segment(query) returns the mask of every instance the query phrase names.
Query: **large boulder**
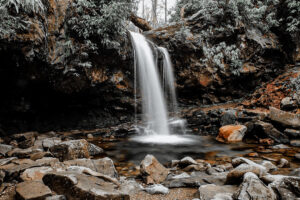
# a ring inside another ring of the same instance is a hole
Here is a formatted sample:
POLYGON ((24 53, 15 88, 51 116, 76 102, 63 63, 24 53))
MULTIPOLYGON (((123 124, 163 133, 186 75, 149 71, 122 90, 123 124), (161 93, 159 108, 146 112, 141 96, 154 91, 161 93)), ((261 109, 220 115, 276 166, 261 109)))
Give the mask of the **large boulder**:
POLYGON ((73 172, 58 172, 54 173, 50 173, 46 174, 43 178, 43 182, 58 194, 64 194, 68 200, 94 199, 101 199, 122 200, 130 200, 129 195, 117 189, 115 184, 111 182, 108 182, 100 178, 79 173, 73 172))
POLYGON ((300 114, 293 114, 293 113, 280 110, 273 107, 270 107, 270 112, 269 116, 271 120, 280 124, 283 126, 289 127, 300 128, 300 114))
POLYGON ((274 192, 271 187, 266 186, 254 173, 249 172, 244 175, 243 181, 238 190, 233 196, 234 199, 249 200, 255 199, 258 200, 276 200, 277 198, 274 192))
POLYGON ((221 142, 229 142, 227 143, 234 142, 238 142, 242 141, 243 138, 247 130, 247 127, 243 125, 228 125, 221 127, 219 130, 219 134, 216 139, 221 142))
POLYGON ((140 166, 140 170, 141 174, 143 177, 146 184, 160 183, 164 181, 168 175, 169 172, 170 171, 161 164, 159 162, 153 155, 147 155, 141 163, 140 166))
POLYGON ((89 144, 86 140, 82 139, 80 140, 73 140, 62 142, 51 147, 50 146, 50 151, 57 159, 58 157, 60 161, 71 160, 79 158, 88 158, 90 157, 89 150, 89 144))

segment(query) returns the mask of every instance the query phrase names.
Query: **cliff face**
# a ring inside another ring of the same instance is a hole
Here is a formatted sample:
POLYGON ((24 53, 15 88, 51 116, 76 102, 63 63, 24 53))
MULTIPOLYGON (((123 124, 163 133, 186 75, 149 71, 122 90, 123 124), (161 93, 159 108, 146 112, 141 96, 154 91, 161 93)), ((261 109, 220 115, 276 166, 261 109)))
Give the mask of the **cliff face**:
POLYGON ((219 35, 213 42, 222 42, 230 44, 234 44, 239 48, 243 61, 240 68, 236 71, 231 69, 225 58, 221 60, 225 66, 222 70, 213 64, 209 64, 202 62, 207 58, 202 49, 204 44, 202 38, 201 31, 203 24, 194 20, 188 20, 183 24, 173 24, 172 26, 160 28, 156 30, 147 32, 146 35, 159 45, 167 47, 171 53, 177 77, 177 81, 179 92, 181 97, 189 97, 202 99, 202 103, 218 103, 243 97, 252 91, 263 82, 270 80, 285 70, 286 64, 295 62, 293 55, 296 51, 296 44, 281 37, 271 32, 268 34, 262 34, 258 29, 254 29, 247 30, 243 27, 235 27, 235 32, 230 32, 219 35))
MULTIPOLYGON (((0 42, 0 87, 1 91, 0 108, 0 129, 3 134, 22 131, 33 130, 47 131, 51 130, 93 128, 114 125, 132 120, 134 111, 133 94, 133 64, 132 49, 129 37, 120 37, 118 40, 121 46, 119 50, 112 48, 105 48, 99 44, 102 38, 96 37, 79 37, 71 30, 69 21, 72 17, 79 18, 72 0, 43 0, 43 7, 34 11, 27 10, 23 8, 16 9, 12 4, 1 17, 0 42), (97 48, 89 52, 96 44, 97 48)), ((255 95, 250 94, 262 84, 272 80, 283 72, 299 63, 299 44, 279 29, 272 30, 267 33, 263 33, 259 30, 241 25, 234 27, 232 32, 224 30, 219 34, 213 33, 208 45, 223 44, 213 51, 209 48, 204 49, 203 30, 206 26, 198 17, 191 17, 180 23, 174 23, 169 26, 146 32, 146 36, 160 46, 164 46, 169 50, 174 65, 178 91, 183 103, 189 102, 202 104, 220 103, 248 96, 251 101, 244 104, 248 106, 278 106, 279 102, 286 96, 292 96, 292 93, 284 92, 277 98, 276 103, 261 103, 269 101, 263 98, 270 99, 276 91, 272 90, 269 96, 263 96, 264 90, 256 90, 255 95), (219 55, 225 51, 232 57, 225 56, 219 59, 219 66, 209 61, 209 54, 219 55), (238 51, 242 59, 239 67, 233 68, 229 61, 238 51)), ((288 89, 284 84, 282 90, 288 89)))
POLYGON ((0 69, 0 86, 1 90, 0 109, 1 113, 0 124, 4 132, 12 132, 36 129, 45 130, 68 128, 86 128, 119 123, 126 118, 127 113, 132 113, 131 101, 128 96, 132 97, 131 88, 131 47, 127 38, 119 38, 123 47, 121 51, 99 48, 93 53, 86 54, 85 49, 90 48, 89 41, 98 44, 99 38, 89 38, 85 40, 81 38, 74 37, 67 22, 70 17, 75 12, 71 0, 51 0, 43 2, 43 7, 37 8, 41 10, 28 11, 25 7, 8 6, 7 12, 3 19, 0 35, 0 57, 2 63, 0 69))

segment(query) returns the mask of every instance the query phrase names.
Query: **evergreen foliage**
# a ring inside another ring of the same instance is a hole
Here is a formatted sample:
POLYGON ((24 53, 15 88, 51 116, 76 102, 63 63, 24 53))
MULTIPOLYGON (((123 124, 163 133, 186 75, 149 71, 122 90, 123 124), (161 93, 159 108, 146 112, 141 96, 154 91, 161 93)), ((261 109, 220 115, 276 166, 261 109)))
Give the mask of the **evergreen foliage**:
POLYGON ((197 21, 200 25, 201 23, 200 34, 203 52, 206 58, 203 62, 216 66, 223 70, 227 63, 234 74, 239 74, 239 68, 243 62, 243 59, 240 52, 240 47, 235 45, 236 43, 229 40, 216 40, 216 38, 227 38, 236 36, 236 31, 242 27, 245 31, 253 29, 257 29, 263 34, 267 34, 271 32, 272 28, 276 28, 280 26, 286 27, 287 32, 295 38, 299 37, 300 23, 300 0, 216 0, 179 0, 175 8, 175 11, 170 21, 181 21, 180 14, 183 7, 184 9, 185 20, 197 21), (286 8, 285 12, 287 16, 278 16, 282 9, 282 4, 284 4, 286 8))

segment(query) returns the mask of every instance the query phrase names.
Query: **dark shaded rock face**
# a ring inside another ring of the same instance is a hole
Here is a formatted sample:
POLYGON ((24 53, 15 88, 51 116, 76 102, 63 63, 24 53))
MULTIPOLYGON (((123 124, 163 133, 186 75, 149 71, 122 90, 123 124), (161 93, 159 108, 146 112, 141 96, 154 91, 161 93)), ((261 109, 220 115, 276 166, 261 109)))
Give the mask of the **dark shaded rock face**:
POLYGON ((229 100, 241 98, 248 94, 263 82, 265 82, 275 77, 283 71, 284 67, 287 63, 294 63, 292 55, 296 50, 295 45, 290 41, 284 40, 278 35, 271 33, 264 35, 258 30, 247 27, 235 27, 235 32, 229 32, 223 35, 221 34, 210 41, 211 45, 224 43, 228 46, 234 44, 240 51, 242 63, 238 69, 233 70, 227 61, 225 56, 221 61, 224 68, 216 66, 216 64, 205 61, 207 58, 205 52, 203 40, 202 30, 206 28, 204 24, 199 20, 190 18, 184 22, 146 32, 146 35, 157 44, 168 48, 172 57, 175 68, 179 97, 190 99, 199 98, 205 104, 224 102, 229 100))
MULTIPOLYGON (((0 36, 0 57, 1 61, 0 74, 0 88, 1 92, 0 107, 0 128, 1 134, 31 130, 38 130, 43 131, 74 128, 97 128, 97 126, 114 125, 124 121, 128 121, 133 109, 130 102, 132 97, 131 87, 132 73, 131 45, 127 38, 120 39, 123 46, 121 51, 98 48, 97 54, 89 54, 87 59, 80 53, 86 46, 86 41, 79 38, 74 38, 70 32, 67 21, 72 9, 72 0, 58 1, 50 0, 43 2, 46 9, 44 13, 29 13, 20 8, 18 13, 13 7, 8 11, 10 17, 16 20, 16 24, 20 24, 24 21, 30 21, 31 25, 24 30, 16 25, 11 33, 0 36), (81 50, 72 52, 70 58, 66 61, 65 57, 70 53, 66 46, 71 41, 73 47, 81 50), (79 63, 74 62, 78 60, 84 63, 88 59, 91 66, 85 67, 79 67, 79 63)), ((97 43, 101 38, 94 38, 92 42, 97 43)))

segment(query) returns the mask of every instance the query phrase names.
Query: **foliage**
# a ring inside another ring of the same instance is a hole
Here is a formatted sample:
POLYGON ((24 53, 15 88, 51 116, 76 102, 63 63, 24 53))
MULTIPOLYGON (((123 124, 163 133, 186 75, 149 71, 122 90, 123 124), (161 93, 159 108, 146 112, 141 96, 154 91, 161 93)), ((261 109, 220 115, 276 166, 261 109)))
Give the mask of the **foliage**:
POLYGON ((259 30, 262 34, 268 34, 274 28, 281 26, 285 27, 289 34, 299 35, 300 25, 300 1, 296 0, 287 0, 283 1, 277 0, 179 0, 175 8, 175 11, 171 19, 173 21, 181 21, 180 17, 180 13, 183 7, 184 9, 185 17, 188 22, 190 20, 195 21, 202 26, 198 29, 202 44, 201 44, 203 52, 206 58, 204 62, 217 66, 219 69, 223 70, 227 63, 230 67, 230 68, 234 74, 239 74, 239 67, 243 63, 243 59, 239 49, 241 48, 236 45, 237 36, 236 31, 241 29, 247 31, 254 29, 259 30), (279 13, 282 8, 282 1, 286 6, 286 10, 287 14, 284 19, 280 19, 279 13))
POLYGON ((30 12, 36 13, 40 13, 38 14, 44 13, 45 9, 45 7, 41 0, 0 0, 0 7, 13 8, 15 9, 18 14, 20 9, 21 9, 28 13, 32 13, 30 12))
POLYGON ((68 22, 69 31, 78 38, 88 39, 89 38, 97 38, 105 48, 114 49, 118 49, 120 46, 120 41, 122 37, 126 37, 125 21, 130 14, 131 10, 133 6, 132 0, 125 0, 121 1, 113 0, 75 0, 72 5, 69 19, 68 22))

